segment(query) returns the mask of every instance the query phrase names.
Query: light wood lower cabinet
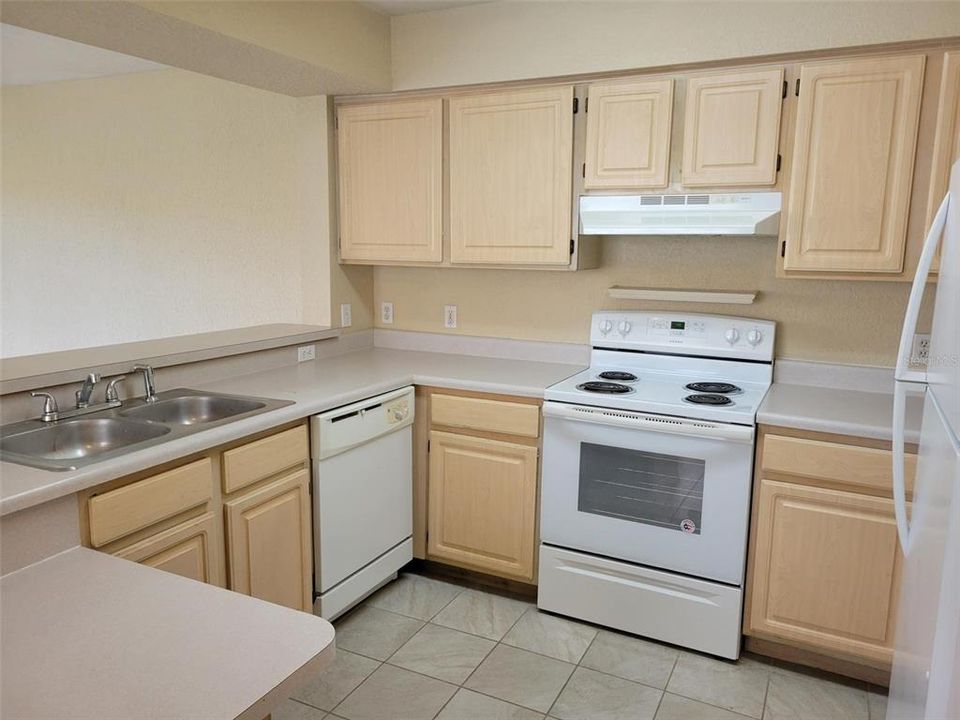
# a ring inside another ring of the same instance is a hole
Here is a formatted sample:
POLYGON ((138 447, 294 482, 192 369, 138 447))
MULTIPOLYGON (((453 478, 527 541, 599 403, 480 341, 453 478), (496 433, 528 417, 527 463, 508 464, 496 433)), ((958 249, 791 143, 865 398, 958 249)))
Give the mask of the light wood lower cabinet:
POLYGON ((901 564, 892 500, 762 479, 760 489, 752 610, 749 620, 751 629, 828 650, 882 662, 890 662, 901 564))
POLYGON ((199 581, 225 587, 223 548, 215 514, 208 512, 201 516, 187 521, 115 552, 116 556, 199 581))
POLYGON ((308 426, 302 424, 208 451, 201 457, 174 467, 118 479, 81 493, 81 523, 83 544, 117 556, 192 579, 224 587, 299 610, 312 611, 312 538, 308 426))
MULTIPOLYGON (((903 560, 899 547, 892 498, 892 453, 882 442, 761 426, 755 482, 744 628, 746 635, 778 646, 778 652, 796 649, 800 663, 805 655, 813 654, 847 663, 838 671, 849 672, 852 665, 887 672, 890 666, 903 560)), ((908 489, 912 484, 916 457, 910 453, 906 465, 908 489)))
POLYGON ((536 544, 537 447, 433 430, 430 434, 429 470, 428 557, 497 575, 529 582, 533 581, 536 544))
POLYGON ((296 609, 309 611, 312 606, 311 514, 309 489, 310 475, 308 469, 300 469, 224 502, 230 583, 231 589, 296 609))

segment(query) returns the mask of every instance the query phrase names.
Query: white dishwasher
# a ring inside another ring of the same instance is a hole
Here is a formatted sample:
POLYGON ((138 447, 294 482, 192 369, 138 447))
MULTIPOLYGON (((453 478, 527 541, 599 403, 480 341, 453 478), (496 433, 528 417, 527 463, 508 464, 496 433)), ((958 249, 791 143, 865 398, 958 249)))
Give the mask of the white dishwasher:
POLYGON ((313 465, 313 489, 315 584, 314 614, 330 620, 339 615, 395 576, 398 570, 412 559, 412 427, 414 416, 414 389, 406 387, 311 417, 311 442, 313 465))

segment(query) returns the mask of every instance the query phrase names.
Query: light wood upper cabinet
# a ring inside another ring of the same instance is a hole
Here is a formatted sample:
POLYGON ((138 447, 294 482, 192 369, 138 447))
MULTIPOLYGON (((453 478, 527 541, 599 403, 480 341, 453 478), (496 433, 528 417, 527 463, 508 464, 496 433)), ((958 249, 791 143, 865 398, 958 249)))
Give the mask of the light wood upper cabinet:
POLYGON ((823 488, 803 486, 764 478, 760 480, 749 630, 751 634, 759 633, 837 654, 883 664, 890 661, 902 559, 899 550, 892 500, 823 488))
POLYGON ((423 100, 340 106, 337 111, 338 137, 340 256, 342 260, 413 262, 440 262, 442 258, 442 99, 432 98, 423 100))
POLYGON ((784 72, 782 67, 761 70, 733 72, 690 77, 687 82, 683 143, 682 184, 686 186, 762 186, 776 184, 778 146, 784 72))
POLYGON ((584 178, 584 187, 588 189, 622 188, 627 189, 650 189, 667 187, 669 180, 669 159, 674 81, 669 78, 641 82, 591 85, 588 91, 587 133, 584 178))
POLYGON ((936 122, 931 173, 930 189, 927 207, 926 225, 928 228, 949 186, 949 173, 954 163, 960 160, 960 51, 945 52, 936 122))
POLYGON ((308 469, 300 469, 224 501, 228 554, 230 589, 303 611, 312 611, 312 569, 311 514, 309 489, 310 475, 308 469))
POLYGON ((449 177, 450 259, 455 264, 492 264, 567 265, 570 261, 572 192, 573 87, 567 86, 452 97, 449 101, 449 177))
POLYGON ((216 516, 213 512, 199 516, 114 552, 116 556, 199 581, 225 587, 223 545, 216 516))
POLYGON ((792 169, 785 209, 784 270, 795 271, 899 273, 902 269, 912 180, 925 55, 914 55, 817 63, 802 66, 792 169))
POLYGON ((498 575, 529 582, 533 581, 536 543, 537 447, 449 433, 434 431, 430 433, 428 532, 428 553, 430 557, 498 575))

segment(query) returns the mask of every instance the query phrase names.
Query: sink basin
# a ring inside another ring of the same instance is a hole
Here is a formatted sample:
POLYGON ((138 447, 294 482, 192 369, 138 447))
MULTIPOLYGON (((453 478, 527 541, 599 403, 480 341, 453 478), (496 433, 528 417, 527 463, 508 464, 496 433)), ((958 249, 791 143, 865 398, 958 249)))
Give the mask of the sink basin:
POLYGON ((259 397, 239 396, 180 388, 159 393, 157 400, 149 404, 142 398, 131 399, 121 406, 99 410, 49 423, 36 419, 28 420, 0 427, 0 460, 48 470, 61 471, 77 469, 128 453, 205 431, 211 428, 291 405, 291 401, 259 397))
POLYGON ((211 395, 193 395, 170 398, 122 411, 122 416, 171 425, 196 425, 214 422, 264 408, 266 403, 250 399, 211 395))
POLYGON ((170 429, 162 426, 134 422, 113 418, 85 418, 62 421, 24 432, 0 438, 0 452, 46 461, 66 461, 93 457, 148 440, 154 439, 169 433, 170 429))

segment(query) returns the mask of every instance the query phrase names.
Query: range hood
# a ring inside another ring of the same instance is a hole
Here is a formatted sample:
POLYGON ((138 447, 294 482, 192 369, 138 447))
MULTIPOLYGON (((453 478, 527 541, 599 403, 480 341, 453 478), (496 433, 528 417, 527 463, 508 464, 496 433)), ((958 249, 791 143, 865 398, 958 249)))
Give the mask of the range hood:
POLYGON ((774 236, 778 233, 781 206, 781 194, 777 192, 726 194, 580 196, 580 233, 584 235, 696 235, 700 236, 733 235, 774 236))

